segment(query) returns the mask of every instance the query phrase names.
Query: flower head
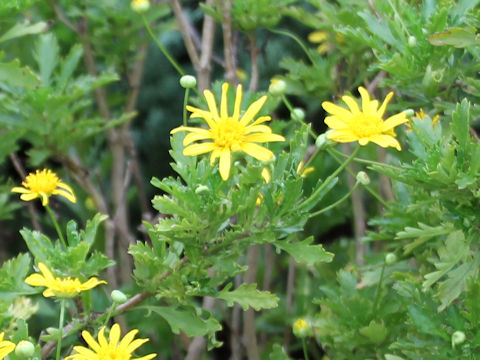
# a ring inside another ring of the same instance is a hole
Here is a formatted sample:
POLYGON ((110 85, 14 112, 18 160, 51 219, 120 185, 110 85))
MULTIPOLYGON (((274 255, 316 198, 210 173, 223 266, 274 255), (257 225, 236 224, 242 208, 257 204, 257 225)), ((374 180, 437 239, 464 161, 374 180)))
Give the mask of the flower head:
POLYGON ((4 332, 1 332, 0 335, 0 360, 4 359, 5 357, 15 349, 15 344, 9 341, 5 340, 3 340, 4 338, 4 332))
POLYGON ((208 110, 204 110, 190 106, 185 107, 192 113, 190 118, 201 118, 205 120, 210 129, 181 126, 172 130, 172 134, 181 131, 186 131, 190 132, 183 140, 184 149, 183 154, 187 156, 193 156, 211 152, 210 163, 213 164, 219 157, 219 168, 222 179, 227 180, 230 173, 232 151, 242 151, 260 161, 268 161, 274 158, 274 153, 257 143, 264 142, 285 141, 284 136, 273 134, 271 128, 261 124, 272 119, 270 116, 261 116, 254 120, 256 115, 264 104, 267 98, 263 96, 251 104, 243 115, 241 115, 242 85, 237 86, 236 95, 233 113, 229 116, 227 101, 228 83, 223 83, 222 88, 222 95, 219 113, 214 95, 210 90, 205 90, 204 95, 208 105, 208 110), (200 140, 212 140, 207 142, 191 144, 200 140))
POLYGON ((294 335, 301 338, 307 336, 309 328, 309 325, 306 319, 302 318, 298 318, 294 323, 292 328, 294 335))
POLYGON ((88 331, 83 331, 82 336, 85 341, 90 347, 77 346, 73 347, 76 353, 65 358, 65 360, 134 360, 149 360, 154 358, 157 354, 151 354, 138 358, 132 358, 132 353, 143 344, 149 340, 147 339, 133 339, 138 332, 138 330, 132 330, 125 335, 121 341, 120 340, 121 330, 119 324, 114 324, 111 329, 108 342, 105 336, 105 326, 101 329, 98 335, 98 343, 88 331))
POLYGON ((323 102, 322 106, 331 116, 326 117, 325 122, 332 130, 328 133, 327 137, 332 140, 339 142, 349 142, 358 141, 360 145, 365 145, 371 141, 382 147, 394 147, 398 150, 402 150, 400 144, 395 137, 394 127, 395 127, 408 121, 406 114, 402 112, 394 115, 383 121, 383 117, 388 103, 393 96, 393 92, 389 93, 380 107, 378 100, 371 100, 369 94, 365 88, 358 87, 362 100, 362 109, 361 111, 354 98, 345 95, 341 98, 347 105, 349 109, 338 106, 330 102, 323 102))
POLYGON ((76 197, 71 187, 61 181, 55 173, 48 169, 40 170, 38 170, 34 173, 30 173, 22 183, 23 187, 15 187, 11 189, 11 192, 19 193, 21 194, 20 198, 25 201, 29 201, 40 197, 42 200, 42 205, 47 207, 50 195, 59 195, 64 197, 75 204, 76 200, 76 197))
POLYGON ((141 13, 148 11, 150 7, 150 3, 149 0, 132 0, 131 5, 132 10, 141 13))
POLYGON ((74 297, 78 294, 83 291, 89 290, 101 284, 106 284, 106 281, 100 281, 95 277, 90 278, 87 282, 83 283, 77 278, 70 278, 72 277, 62 278, 54 277, 50 270, 49 270, 45 264, 39 262, 38 267, 42 274, 36 273, 31 275, 26 278, 25 281, 28 285, 35 286, 42 286, 48 288, 42 293, 46 297, 51 297, 55 296, 61 298, 69 298, 74 297))

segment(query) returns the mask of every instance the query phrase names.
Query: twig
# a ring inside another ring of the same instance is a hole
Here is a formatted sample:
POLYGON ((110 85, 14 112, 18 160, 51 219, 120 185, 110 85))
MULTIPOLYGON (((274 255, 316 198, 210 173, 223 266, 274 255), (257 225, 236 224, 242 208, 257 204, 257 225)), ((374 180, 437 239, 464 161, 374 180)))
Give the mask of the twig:
MULTIPOLYGON (((210 79, 212 68, 211 63, 213 52, 213 47, 215 35, 215 30, 216 26, 215 21, 211 16, 205 15, 202 31, 201 54, 200 58, 199 67, 197 71, 198 80, 198 84, 200 92, 210 87, 210 79)), ((212 7, 214 0, 207 0, 205 4, 212 7)))
POLYGON ((224 49, 225 67, 225 78, 230 84, 235 85, 239 82, 236 74, 236 69, 235 60, 234 56, 235 52, 233 44, 233 38, 232 23, 231 14, 232 0, 222 0, 224 1, 219 1, 222 12, 223 18, 222 24, 224 49))
POLYGON ((72 23, 64 14, 62 10, 60 9, 59 5, 55 3, 55 0, 48 0, 50 5, 53 9, 56 15, 60 22, 61 22, 74 32, 79 33, 77 26, 72 23))
POLYGON ((258 84, 259 77, 258 64, 258 49, 256 43, 256 38, 255 33, 253 30, 249 35, 250 48, 251 66, 251 76, 250 80, 249 91, 252 92, 256 91, 258 84))
MULTIPOLYGON (((256 335, 255 316, 254 309, 250 308, 243 313, 244 325, 244 335, 246 348, 247 352, 247 356, 249 360, 260 360, 259 352, 256 335)), ((254 245, 248 249, 247 256, 247 264, 248 268, 245 274, 244 281, 247 284, 255 283, 258 267, 258 262, 260 251, 259 245, 254 245)))

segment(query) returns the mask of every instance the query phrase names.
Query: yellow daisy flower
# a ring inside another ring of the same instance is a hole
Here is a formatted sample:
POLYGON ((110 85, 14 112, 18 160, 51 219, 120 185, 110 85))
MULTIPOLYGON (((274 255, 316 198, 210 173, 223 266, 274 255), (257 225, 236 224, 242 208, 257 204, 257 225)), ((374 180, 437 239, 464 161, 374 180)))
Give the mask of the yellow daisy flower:
POLYGON ((4 359, 5 357, 15 349, 15 344, 12 342, 5 340, 4 339, 4 332, 1 332, 0 335, 0 360, 4 359))
POLYGON ((83 283, 77 278, 70 278, 72 277, 62 278, 54 277, 52 273, 45 264, 39 262, 38 267, 41 273, 35 273, 27 277, 25 281, 28 285, 35 286, 42 286, 48 288, 43 292, 43 296, 48 297, 71 298, 83 291, 89 290, 101 284, 106 284, 106 281, 100 281, 95 277, 90 278, 87 282, 83 283))
POLYGON ((256 143, 263 142, 285 141, 284 137, 273 133, 269 126, 259 124, 272 120, 270 116, 261 116, 254 120, 254 118, 266 101, 267 97, 263 96, 251 104, 243 115, 241 115, 242 85, 237 86, 233 115, 228 115, 227 95, 229 84, 225 82, 222 86, 222 94, 219 114, 214 94, 209 90, 205 90, 204 94, 209 110, 203 110, 189 105, 185 108, 192 113, 190 118, 201 118, 205 120, 210 129, 181 126, 172 130, 172 134, 182 131, 190 132, 183 140, 184 149, 183 154, 187 156, 194 156, 211 152, 210 163, 213 164, 219 157, 219 168, 222 179, 227 180, 230 173, 232 151, 242 151, 260 161, 268 161, 274 158, 274 153, 256 143), (212 140, 207 142, 191 144, 200 140, 212 140))
POLYGON ((19 193, 21 194, 20 198, 25 201, 30 201, 40 197, 42 200, 42 205, 47 207, 50 195, 59 195, 64 197, 75 204, 76 200, 76 197, 71 187, 61 181, 55 173, 48 169, 40 170, 38 170, 34 173, 30 173, 22 183, 23 187, 15 187, 11 189, 11 192, 19 193))
POLYGON ((378 100, 371 100, 369 94, 365 88, 358 87, 362 100, 362 109, 361 111, 354 98, 345 95, 341 98, 347 105, 349 109, 338 106, 330 102, 323 102, 322 106, 331 116, 325 117, 325 123, 333 130, 328 132, 326 137, 337 142, 351 142, 358 141, 361 146, 365 145, 371 141, 382 147, 394 147, 398 150, 402 150, 400 144, 395 137, 394 127, 407 122, 408 120, 404 112, 396 114, 384 120, 382 118, 385 112, 387 105, 394 93, 392 91, 388 94, 380 107, 378 100))
POLYGON ((138 358, 132 358, 132 353, 149 339, 133 339, 138 332, 137 329, 132 330, 126 334, 120 342, 121 330, 119 324, 114 324, 111 329, 108 342, 105 336, 105 326, 101 329, 98 335, 98 343, 88 331, 83 331, 82 336, 85 341, 90 347, 77 346, 73 347, 76 353, 65 358, 65 360, 105 360, 109 359, 128 360, 149 360, 154 358, 157 354, 151 354, 138 358))

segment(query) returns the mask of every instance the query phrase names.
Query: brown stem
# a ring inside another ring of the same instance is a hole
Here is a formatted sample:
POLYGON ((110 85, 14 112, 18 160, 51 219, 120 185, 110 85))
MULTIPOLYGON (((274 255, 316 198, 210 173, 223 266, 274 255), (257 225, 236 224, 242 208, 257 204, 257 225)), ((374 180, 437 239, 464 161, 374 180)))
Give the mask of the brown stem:
MULTIPOLYGON (((290 257, 288 270, 287 281, 286 304, 286 312, 287 318, 291 313, 292 309, 294 292, 296 268, 295 260, 291 257, 290 257)), ((284 331, 284 348, 287 354, 291 336, 290 326, 287 326, 284 331)))
POLYGON ((216 2, 220 2, 220 6, 222 11, 223 19, 222 24, 224 49, 225 67, 225 78, 230 84, 235 85, 238 83, 238 79, 236 73, 235 57, 234 56, 235 52, 233 42, 233 35, 231 14, 232 0, 228 0, 218 1, 216 2))
MULTIPOLYGON (((250 308, 243 313, 244 327, 244 336, 248 359, 251 360, 259 360, 259 352, 256 335, 255 316, 254 309, 250 308)), ((258 267, 258 262, 260 251, 260 245, 254 245, 248 249, 247 256, 247 264, 248 268, 245 274, 244 281, 247 284, 255 283, 257 275, 258 267)))
POLYGON ((249 35, 250 48, 251 66, 251 76, 249 88, 249 92, 255 92, 258 86, 259 75, 258 66, 258 49, 256 43, 256 38, 255 33, 253 30, 249 35))
MULTIPOLYGON (((198 81, 198 85, 200 92, 210 87, 210 80, 212 68, 211 63, 213 52, 213 48, 215 35, 215 31, 216 27, 215 21, 210 15, 205 15, 202 32, 201 53, 199 67, 197 71, 198 81)), ((206 0, 206 6, 213 6, 214 0, 206 0)))
MULTIPOLYGON (((230 360, 241 360, 243 351, 242 347, 241 334, 241 320, 242 310, 236 302, 232 310, 231 331, 230 345, 231 347, 231 356, 230 360)), ((237 275, 235 278, 235 289, 242 285, 242 275, 237 275)))
MULTIPOLYGON (((198 336, 193 339, 190 344, 188 348, 187 355, 185 356, 185 360, 201 360, 204 351, 206 346, 206 339, 202 336, 198 336)), ((215 298, 207 296, 204 296, 202 307, 209 311, 213 310, 216 302, 215 298)))

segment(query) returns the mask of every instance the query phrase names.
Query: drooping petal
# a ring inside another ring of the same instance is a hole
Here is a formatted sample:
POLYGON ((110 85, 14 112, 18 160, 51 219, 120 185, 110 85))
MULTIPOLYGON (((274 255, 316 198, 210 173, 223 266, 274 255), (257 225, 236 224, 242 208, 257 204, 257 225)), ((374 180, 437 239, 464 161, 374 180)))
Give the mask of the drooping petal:
POLYGON ((218 119, 214 119, 213 115, 208 111, 200 109, 187 105, 186 108, 187 110, 192 112, 192 113, 189 118, 201 118, 205 120, 210 128, 211 128, 216 125, 215 124, 217 120, 218 119))
POLYGON ((260 110, 263 106, 267 99, 267 96, 262 96, 262 97, 252 103, 242 117, 241 116, 240 123, 241 125, 246 126, 255 116, 260 110))
POLYGON ((400 142, 399 144, 398 140, 393 137, 389 135, 381 134, 377 135, 375 135, 370 137, 370 141, 371 141, 382 147, 393 147, 400 151, 401 149, 400 142))
POLYGON ((272 133, 272 131, 270 127, 265 125, 255 125, 253 126, 247 126, 245 129, 245 134, 256 133, 256 132, 265 133, 272 133))
POLYGON ((223 180, 225 181, 228 179, 230 171, 231 163, 231 154, 229 149, 225 149, 220 152, 219 170, 220 174, 223 180))
POLYGON ((226 82, 222 84, 222 93, 221 98, 220 113, 220 117, 223 118, 227 118, 228 116, 228 92, 229 86, 228 82, 226 82))
POLYGON ((252 123, 248 126, 254 126, 271 120, 271 116, 260 116, 252 123))
POLYGON ((208 132, 205 134, 191 133, 185 136, 183 143, 184 146, 187 146, 192 143, 196 141, 210 139, 212 138, 210 134, 208 132))
POLYGON ((210 158, 210 165, 213 166, 214 162, 215 164, 216 159, 220 157, 220 154, 221 152, 219 148, 215 148, 212 152, 210 158))
POLYGON ((52 192, 52 195, 59 195, 64 197, 68 200, 73 203, 76 203, 76 198, 74 194, 65 190, 61 189, 57 189, 52 192))
POLYGON ((242 151, 243 151, 249 155, 260 161, 268 161, 273 160, 274 156, 273 152, 266 148, 257 144, 253 143, 243 143, 241 146, 242 151))
POLYGON ((81 284, 80 288, 82 291, 89 290, 101 284, 107 284, 107 282, 102 280, 101 281, 96 278, 97 277, 92 277, 86 282, 82 284, 81 284))
POLYGON ((242 86, 240 83, 237 87, 236 92, 235 102, 234 105, 234 109, 232 117, 233 119, 238 120, 240 117, 241 107, 242 99, 243 95, 242 86))
MULTIPOLYGON (((42 200, 42 204, 44 207, 48 205, 49 201, 49 196, 44 192, 39 192, 39 196, 40 196, 42 200)), ((23 194, 22 196, 24 196, 23 194)))
POLYGON ((207 143, 194 144, 187 146, 189 147, 184 148, 183 154, 186 156, 194 156, 206 153, 211 151, 215 148, 215 144, 212 142, 205 142, 207 143))
POLYGON ((15 187, 11 189, 11 192, 18 193, 27 194, 31 192, 32 191, 23 187, 15 187))

